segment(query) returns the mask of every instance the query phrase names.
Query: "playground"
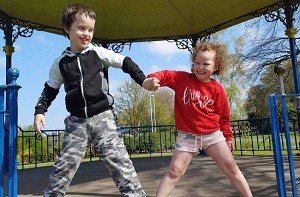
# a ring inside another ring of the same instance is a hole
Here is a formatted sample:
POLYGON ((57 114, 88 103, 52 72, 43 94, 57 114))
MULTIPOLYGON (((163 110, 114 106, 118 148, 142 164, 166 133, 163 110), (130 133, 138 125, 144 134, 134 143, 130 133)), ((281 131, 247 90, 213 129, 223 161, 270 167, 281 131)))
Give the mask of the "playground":
MULTIPOLYGON (((220 172, 218 168, 210 157, 197 155, 193 159, 186 173, 178 183, 172 193, 171 197, 200 197, 198 196, 213 197, 219 196, 228 197, 233 197, 238 196, 226 177, 220 172)), ((66 196, 75 197, 119 197, 120 195, 111 178, 101 161, 82 163, 78 171, 73 180, 66 196)), ((235 158, 240 168, 246 177, 251 188, 254 196, 259 197, 278 197, 274 159, 273 156, 237 156, 235 158)), ((171 157, 154 157, 150 158, 140 158, 132 159, 143 187, 149 197, 154 197, 160 181, 164 175, 168 167, 171 157)), ((43 190, 46 186, 48 177, 51 167, 45 167, 41 168, 22 170, 18 172, 18 197, 26 197, 41 196, 43 190)), ((300 156, 296 155, 294 157, 296 174, 300 174, 300 156)), ((291 197, 291 187, 289 186, 290 180, 286 179, 287 195, 291 197)), ((300 178, 297 179, 298 193, 300 192, 299 185, 300 178)), ((286 172, 286 177, 289 177, 288 172, 286 172)))
MULTIPOLYGON (((269 106, 272 131, 273 156, 235 156, 236 161, 246 178, 255 197, 275 197, 298 196, 300 176, 294 176, 300 174, 300 156, 292 151, 292 145, 289 137, 286 138, 287 148, 287 156, 282 154, 280 135, 282 127, 286 136, 290 136, 286 101, 286 97, 295 97, 299 102, 300 87, 295 40, 296 28, 293 27, 293 9, 299 6, 299 2, 294 0, 281 0, 251 1, 247 4, 240 1, 211 1, 207 9, 212 16, 218 16, 221 12, 219 19, 206 14, 200 16, 198 8, 202 8, 204 4, 200 1, 174 3, 177 1, 156 1, 160 4, 149 1, 148 7, 142 3, 130 4, 135 1, 124 1, 119 7, 114 3, 107 1, 103 4, 99 4, 88 2, 89 6, 97 8, 96 12, 106 14, 110 20, 109 24, 113 24, 118 26, 101 27, 109 31, 95 34, 95 41, 105 48, 111 48, 118 52, 122 52, 122 48, 127 43, 163 40, 174 40, 179 49, 189 49, 199 40, 208 39, 211 34, 261 15, 274 12, 278 9, 284 10, 285 17, 279 15, 278 20, 284 21, 286 29, 285 34, 289 40, 295 87, 295 94, 289 95, 282 94, 269 97, 269 106), (135 12, 144 14, 139 23, 135 23, 137 16, 135 12), (124 24, 137 24, 124 31, 124 24), (140 25, 138 34, 133 34, 134 29, 140 25), (117 15, 113 17, 111 10, 118 10, 117 15), (201 18, 188 17, 192 13, 201 18), (177 30, 190 30, 178 32, 168 27, 173 27, 177 30), (278 118, 282 114, 283 126, 278 118), (282 108, 278 111, 277 106, 279 102, 282 108), (149 26, 149 24, 159 24, 159 26, 149 26), (197 21, 207 21, 202 24, 197 21), (190 24, 199 24, 199 26, 194 26, 190 24), (164 14, 156 14, 160 11, 164 14), (180 16, 176 20, 175 16, 180 16), (210 24, 215 24, 214 28, 210 24), (207 20, 203 20, 207 16, 207 20)), ((13 44, 18 37, 30 37, 34 30, 40 30, 60 34, 60 26, 54 18, 59 15, 56 8, 64 6, 68 1, 52 1, 45 3, 29 4, 28 9, 15 1, 5 1, 0 2, 0 21, 5 34, 6 44, 3 48, 6 55, 6 70, 8 74, 5 85, 0 85, 0 144, 4 146, 0 148, 0 162, 1 166, 0 181, 0 196, 17 197, 41 196, 43 191, 47 184, 51 166, 29 169, 17 170, 17 139, 18 91, 21 87, 15 82, 19 75, 18 70, 12 68, 12 55, 14 51, 13 44), (4 170, 3 161, 9 161, 8 172, 4 170), (48 15, 39 11, 48 12, 48 15)), ((205 155, 197 155, 193 159, 187 171, 175 187, 170 196, 175 197, 221 196, 228 197, 238 196, 226 177, 220 171, 211 158, 205 155)), ((82 163, 67 192, 67 196, 74 197, 116 197, 120 194, 101 161, 82 163)), ((149 197, 154 197, 159 184, 167 169, 172 157, 133 158, 132 160, 144 189, 149 197)))

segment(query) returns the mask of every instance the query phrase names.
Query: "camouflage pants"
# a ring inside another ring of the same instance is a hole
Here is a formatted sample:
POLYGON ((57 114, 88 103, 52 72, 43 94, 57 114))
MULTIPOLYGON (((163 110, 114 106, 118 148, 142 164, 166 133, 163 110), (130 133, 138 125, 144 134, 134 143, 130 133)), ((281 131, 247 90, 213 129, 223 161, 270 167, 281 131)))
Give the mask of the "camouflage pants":
POLYGON ((59 158, 54 165, 54 168, 49 177, 49 183, 44 192, 44 196, 64 196, 80 164, 82 159, 85 155, 86 149, 89 143, 93 143, 106 167, 111 175, 122 196, 127 197, 145 197, 146 195, 139 180, 136 172, 125 147, 122 138, 119 138, 116 129, 115 117, 112 111, 109 110, 92 117, 84 119, 70 116, 65 119, 65 127, 66 125, 62 149, 59 158))

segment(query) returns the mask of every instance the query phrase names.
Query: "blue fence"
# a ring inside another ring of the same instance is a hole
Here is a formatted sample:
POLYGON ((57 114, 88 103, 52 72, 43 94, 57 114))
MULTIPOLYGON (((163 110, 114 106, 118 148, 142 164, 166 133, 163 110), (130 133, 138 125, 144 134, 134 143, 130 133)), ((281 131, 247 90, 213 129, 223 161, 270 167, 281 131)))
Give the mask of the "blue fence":
POLYGON ((0 164, 1 168, 0 173, 0 196, 3 196, 4 188, 3 190, 3 185, 4 179, 3 181, 4 166, 4 162, 8 162, 8 175, 9 173, 8 180, 8 197, 17 197, 17 137, 18 109, 17 105, 18 95, 18 90, 20 86, 16 84, 16 80, 19 76, 18 70, 14 69, 9 69, 7 74, 10 79, 10 84, 6 85, 1 85, 0 88, 0 149, 0 164), (7 136, 8 142, 8 146, 5 148, 5 135, 7 136), (8 151, 8 161, 3 159, 8 151))
POLYGON ((295 173, 293 156, 292 151, 292 142, 290 137, 291 135, 289 120, 289 116, 287 106, 287 98, 299 99, 299 95, 292 94, 294 95, 272 95, 268 97, 271 125, 272 137, 274 157, 275 162, 276 176, 279 197, 287 197, 287 189, 286 185, 284 164, 282 152, 282 140, 281 136, 282 130, 285 135, 285 139, 287 148, 288 162, 288 168, 290 176, 290 182, 292 190, 293 197, 298 197, 297 191, 297 187, 295 173), (280 120, 279 117, 283 117, 280 120))

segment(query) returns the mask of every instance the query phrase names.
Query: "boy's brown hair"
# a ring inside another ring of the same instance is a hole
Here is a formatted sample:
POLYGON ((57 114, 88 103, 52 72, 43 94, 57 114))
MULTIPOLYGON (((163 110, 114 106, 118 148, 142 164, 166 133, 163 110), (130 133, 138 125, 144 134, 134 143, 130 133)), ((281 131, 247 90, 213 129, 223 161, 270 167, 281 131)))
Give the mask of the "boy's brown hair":
POLYGON ((69 38, 69 35, 65 32, 64 28, 69 29, 74 21, 75 21, 77 13, 79 15, 84 14, 89 17, 95 20, 96 20, 96 14, 93 10, 86 6, 82 4, 73 4, 68 6, 63 10, 61 17, 61 19, 62 31, 63 35, 69 38))

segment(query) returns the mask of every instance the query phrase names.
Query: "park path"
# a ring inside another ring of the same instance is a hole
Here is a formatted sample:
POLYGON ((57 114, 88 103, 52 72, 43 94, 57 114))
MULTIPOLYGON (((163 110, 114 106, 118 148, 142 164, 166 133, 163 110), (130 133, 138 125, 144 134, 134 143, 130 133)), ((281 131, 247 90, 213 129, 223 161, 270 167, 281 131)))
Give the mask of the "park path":
MULTIPOLYGON (((233 197, 238 196, 227 179, 220 171, 212 159, 207 156, 195 156, 192 161, 185 175, 180 180, 170 196, 175 197, 233 197)), ((73 180, 66 197, 120 197, 120 195, 107 171, 101 161, 94 161, 96 162, 82 163, 78 171, 73 180)), ((238 164, 248 181, 254 196, 255 197, 278 197, 274 160, 273 156, 234 156, 238 164)), ((154 157, 150 158, 144 158, 132 159, 140 180, 144 189, 149 197, 154 197, 157 188, 168 167, 171 157, 154 157)), ((46 186, 51 167, 44 167, 42 168, 22 170, 18 171, 18 197, 28 197, 41 196, 42 190, 46 186)), ((294 156, 295 170, 299 190, 300 172, 300 156, 294 156)), ((286 177, 288 196, 291 196, 291 190, 289 174, 287 170, 286 177)), ((288 169, 288 163, 285 168, 288 169)), ((297 193, 300 194, 300 189, 297 193)))

